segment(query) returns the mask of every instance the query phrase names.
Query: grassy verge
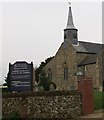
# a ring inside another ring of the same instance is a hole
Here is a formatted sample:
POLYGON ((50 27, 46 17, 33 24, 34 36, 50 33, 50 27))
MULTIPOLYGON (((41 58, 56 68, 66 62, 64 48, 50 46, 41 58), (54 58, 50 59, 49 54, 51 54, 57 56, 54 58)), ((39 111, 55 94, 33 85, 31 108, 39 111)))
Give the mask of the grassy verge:
POLYGON ((95 91, 94 94, 94 110, 102 110, 103 109, 104 111, 104 92, 95 91))

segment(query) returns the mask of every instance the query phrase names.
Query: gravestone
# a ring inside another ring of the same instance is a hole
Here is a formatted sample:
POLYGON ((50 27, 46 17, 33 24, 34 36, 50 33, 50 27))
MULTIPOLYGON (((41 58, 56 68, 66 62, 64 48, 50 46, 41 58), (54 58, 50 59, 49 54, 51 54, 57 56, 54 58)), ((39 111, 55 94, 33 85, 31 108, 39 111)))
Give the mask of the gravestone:
POLYGON ((24 61, 18 61, 20 62, 16 62, 13 64, 9 63, 9 91, 13 92, 14 91, 20 92, 27 91, 32 91, 33 87, 32 88, 33 84, 33 63, 31 62, 30 64, 24 61))

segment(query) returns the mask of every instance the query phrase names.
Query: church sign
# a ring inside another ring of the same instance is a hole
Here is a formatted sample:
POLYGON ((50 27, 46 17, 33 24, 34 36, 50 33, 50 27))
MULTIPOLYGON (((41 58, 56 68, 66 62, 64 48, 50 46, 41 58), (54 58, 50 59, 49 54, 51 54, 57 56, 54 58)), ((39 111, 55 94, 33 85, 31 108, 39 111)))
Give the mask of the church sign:
POLYGON ((33 65, 32 61, 31 64, 26 63, 28 62, 22 61, 24 62, 16 62, 13 64, 9 63, 9 79, 10 77, 9 81, 10 79, 9 84, 9 88, 11 92, 14 91, 22 92, 23 91, 32 91, 33 76, 33 65))

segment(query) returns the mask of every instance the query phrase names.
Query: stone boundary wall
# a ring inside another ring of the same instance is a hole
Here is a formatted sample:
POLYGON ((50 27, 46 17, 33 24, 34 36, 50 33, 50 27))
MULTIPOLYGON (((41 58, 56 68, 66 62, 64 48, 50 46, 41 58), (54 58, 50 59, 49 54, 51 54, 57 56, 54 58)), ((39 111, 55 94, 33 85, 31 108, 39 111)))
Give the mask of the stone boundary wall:
POLYGON ((11 112, 18 111, 20 114, 22 118, 57 118, 74 118, 81 115, 82 113, 82 100, 81 93, 80 93, 77 91, 66 91, 68 92, 62 91, 56 91, 52 92, 31 92, 25 93, 27 92, 21 93, 3 93, 2 96, 2 112, 3 118, 8 118, 11 112))

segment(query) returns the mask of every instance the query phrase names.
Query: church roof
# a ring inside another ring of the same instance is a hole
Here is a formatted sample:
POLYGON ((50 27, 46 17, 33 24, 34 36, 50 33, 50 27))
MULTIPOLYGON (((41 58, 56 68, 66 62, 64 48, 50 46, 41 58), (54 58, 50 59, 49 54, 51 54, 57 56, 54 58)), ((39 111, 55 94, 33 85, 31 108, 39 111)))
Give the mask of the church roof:
POLYGON ((76 50, 78 52, 93 53, 99 53, 101 50, 102 52, 102 50, 104 46, 104 44, 94 43, 87 42, 79 41, 78 45, 73 45, 73 46, 76 50))
MULTIPOLYGON (((92 53, 99 53, 102 49, 102 44, 94 43, 79 41, 76 42, 79 44, 72 44, 73 46, 76 50, 78 52, 92 53)), ((69 9, 68 18, 66 29, 63 30, 73 30, 71 29, 77 30, 74 25, 73 20, 72 12, 71 7, 70 5, 69 9)), ((72 43, 74 43, 75 39, 74 41, 74 38, 72 43)), ((64 42, 65 44, 63 45, 66 45, 65 41, 66 42, 65 40, 64 42)))
POLYGON ((94 55, 85 57, 85 59, 84 60, 79 63, 81 64, 78 64, 78 66, 91 64, 94 63, 96 63, 97 57, 98 59, 98 54, 96 54, 94 55))
POLYGON ((104 56, 104 50, 103 50, 97 54, 93 54, 95 55, 84 57, 86 58, 79 63, 81 64, 78 64, 79 66, 84 65, 93 64, 91 63, 96 63, 97 60, 100 56, 102 60, 104 56))

